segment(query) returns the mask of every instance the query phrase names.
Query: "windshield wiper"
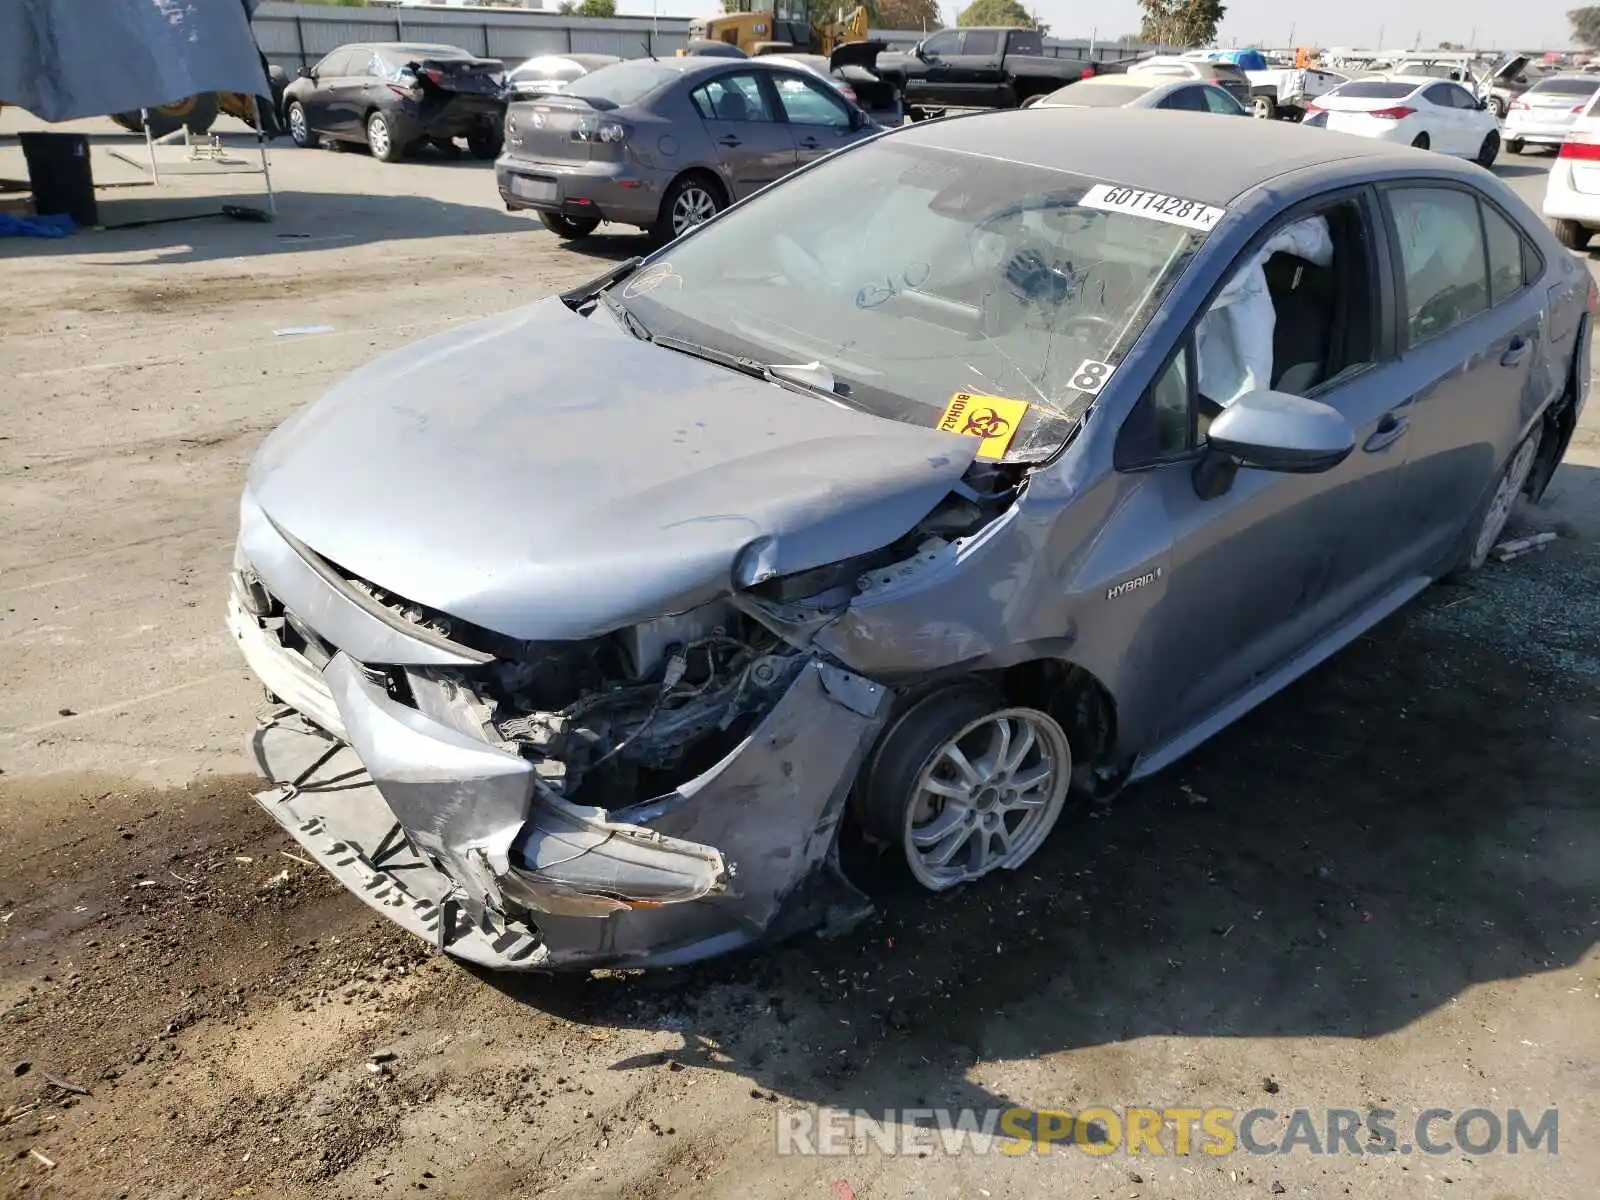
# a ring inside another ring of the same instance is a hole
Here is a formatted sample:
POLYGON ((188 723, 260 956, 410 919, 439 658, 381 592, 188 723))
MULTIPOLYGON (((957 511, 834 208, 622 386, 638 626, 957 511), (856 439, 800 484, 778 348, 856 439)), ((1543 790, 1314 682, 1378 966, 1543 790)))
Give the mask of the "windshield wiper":
POLYGON ((655 338, 639 318, 608 293, 602 292, 598 298, 599 302, 626 327, 631 334, 637 338, 649 342, 654 342, 655 338))
POLYGON ((561 294, 559 298, 570 308, 575 310, 599 296, 608 288, 624 279, 635 271, 643 263, 643 258, 636 256, 622 262, 603 274, 561 294))
POLYGON ((652 339, 655 345, 707 361, 775 384, 822 397, 844 407, 855 408, 837 390, 831 371, 820 363, 802 364, 770 364, 669 335, 661 335, 652 339))

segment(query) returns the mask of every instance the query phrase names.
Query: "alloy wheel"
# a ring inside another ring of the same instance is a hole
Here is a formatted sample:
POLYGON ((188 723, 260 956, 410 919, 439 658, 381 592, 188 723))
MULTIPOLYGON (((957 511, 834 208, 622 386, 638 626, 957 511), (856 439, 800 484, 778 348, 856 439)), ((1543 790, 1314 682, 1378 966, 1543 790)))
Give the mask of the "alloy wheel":
POLYGON ((290 106, 288 113, 289 128, 291 139, 297 146, 304 147, 308 145, 309 139, 309 132, 303 107, 297 104, 290 106))
POLYGON ((375 116, 368 123, 368 138, 369 148, 373 155, 381 159, 388 156, 390 148, 390 134, 385 121, 380 116, 375 116))
POLYGON ((692 184, 680 192, 672 207, 671 220, 674 235, 678 235, 712 218, 717 212, 716 200, 705 188, 692 184))
POLYGON ((1540 439, 1536 434, 1529 436, 1520 444, 1502 476, 1485 514, 1472 554, 1471 565, 1476 568, 1484 564, 1499 538, 1529 477, 1538 452, 1540 439))
POLYGON ((1046 713, 1027 708, 1006 708, 973 719, 931 755, 917 777, 904 822, 903 846, 909 868, 919 883, 931 890, 943 890, 999 869, 1017 867, 1038 849, 1062 812, 1070 784, 1072 762, 1069 742, 1060 725, 1046 713))

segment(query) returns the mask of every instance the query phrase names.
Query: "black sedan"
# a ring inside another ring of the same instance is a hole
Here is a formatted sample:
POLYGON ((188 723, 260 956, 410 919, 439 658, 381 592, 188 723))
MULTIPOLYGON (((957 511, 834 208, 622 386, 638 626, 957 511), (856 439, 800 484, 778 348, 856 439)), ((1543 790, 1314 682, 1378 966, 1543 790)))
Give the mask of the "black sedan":
POLYGON ((428 142, 453 152, 455 138, 465 138, 473 157, 492 160, 500 151, 505 104, 502 93, 503 64, 499 60, 479 58, 458 47, 432 44, 372 43, 340 46, 286 87, 283 100, 285 123, 295 144, 304 147, 352 142, 366 144, 375 158, 392 163, 428 142))

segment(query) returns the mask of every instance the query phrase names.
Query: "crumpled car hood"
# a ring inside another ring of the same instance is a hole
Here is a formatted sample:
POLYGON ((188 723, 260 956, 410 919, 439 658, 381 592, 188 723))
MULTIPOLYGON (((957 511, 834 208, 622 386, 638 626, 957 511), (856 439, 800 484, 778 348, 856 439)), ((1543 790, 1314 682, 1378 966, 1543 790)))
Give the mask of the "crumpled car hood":
POLYGON ((762 578, 804 570, 881 548, 908 532, 956 483, 972 461, 978 442, 855 412, 635 339, 602 314, 586 320, 553 298, 431 338, 359 369, 268 437, 251 467, 248 487, 272 521, 319 554, 389 592, 514 638, 578 639, 695 606, 727 591, 742 553, 760 562, 762 578))

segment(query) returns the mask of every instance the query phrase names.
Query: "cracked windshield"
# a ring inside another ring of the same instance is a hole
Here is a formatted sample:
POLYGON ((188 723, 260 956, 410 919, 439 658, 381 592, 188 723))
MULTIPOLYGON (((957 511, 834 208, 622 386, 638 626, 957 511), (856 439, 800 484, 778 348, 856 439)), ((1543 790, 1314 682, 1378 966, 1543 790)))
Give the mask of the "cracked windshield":
POLYGON ((1120 191, 1083 176, 976 155, 883 140, 773 188, 758 206, 738 209, 626 280, 612 295, 636 319, 634 332, 686 342, 770 366, 821 363, 841 400, 878 415, 913 423, 935 425, 959 392, 1022 401, 1031 406, 1006 457, 1018 461, 1043 458, 1058 448, 1164 296, 1204 233, 1180 223, 1111 209, 1129 206, 1120 191), (842 212, 837 197, 856 198, 842 212))

